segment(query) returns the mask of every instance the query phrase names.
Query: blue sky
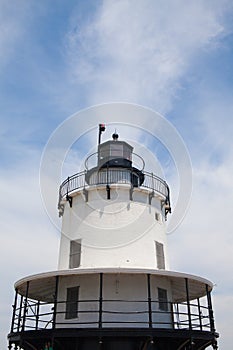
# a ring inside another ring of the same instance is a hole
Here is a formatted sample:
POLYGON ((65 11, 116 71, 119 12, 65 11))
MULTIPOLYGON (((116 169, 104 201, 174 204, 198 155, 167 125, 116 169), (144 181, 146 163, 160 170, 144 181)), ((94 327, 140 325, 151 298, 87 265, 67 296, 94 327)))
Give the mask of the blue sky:
MULTIPOLYGON (((214 293, 214 302, 217 328, 221 335, 220 344, 222 349, 231 350, 231 317, 233 305, 233 288, 231 279, 232 253, 233 248, 231 211, 233 195, 232 183, 233 157, 232 137, 233 131, 233 6, 230 0, 193 0, 97 1, 47 0, 42 2, 25 0, 10 1, 0 0, 0 84, 1 128, 0 132, 1 156, 1 173, 0 177, 1 197, 1 272, 2 280, 1 303, 1 348, 6 348, 6 335, 9 329, 11 308, 13 297, 13 283, 24 275, 56 268, 59 243, 59 234, 46 215, 41 199, 39 181, 40 161, 44 147, 52 132, 71 115, 91 105, 112 102, 126 102, 138 104, 151 108, 163 114, 176 128, 182 137, 190 154, 193 170, 193 192, 189 210, 182 224, 169 238, 172 269, 195 273, 211 279, 217 286, 214 293)), ((166 153, 157 145, 152 145, 159 153, 160 160, 166 167, 166 153)), ((89 146, 85 140, 79 146, 89 153, 89 146)))

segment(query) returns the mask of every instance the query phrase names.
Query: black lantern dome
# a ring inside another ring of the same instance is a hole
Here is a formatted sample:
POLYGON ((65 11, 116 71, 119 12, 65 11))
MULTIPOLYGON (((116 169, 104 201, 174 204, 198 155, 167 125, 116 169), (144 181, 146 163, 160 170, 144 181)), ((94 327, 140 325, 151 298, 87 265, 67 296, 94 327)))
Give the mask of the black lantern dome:
POLYGON ((137 187, 143 184, 144 178, 143 170, 144 166, 144 160, 140 157, 133 153, 133 147, 125 141, 118 141, 119 135, 115 132, 112 136, 112 140, 107 141, 103 143, 99 143, 97 153, 92 154, 87 160, 86 163, 87 172, 86 175, 86 181, 89 185, 93 183, 93 177, 96 181, 97 176, 98 178, 98 183, 101 183, 101 179, 105 178, 104 179, 104 183, 106 183, 105 177, 108 177, 108 184, 114 182, 122 181, 122 177, 126 178, 130 177, 130 182, 133 187, 137 187), (97 156, 97 165, 89 169, 88 164, 89 159, 97 156), (141 165, 141 169, 133 165, 133 156, 137 157, 140 161, 141 165))

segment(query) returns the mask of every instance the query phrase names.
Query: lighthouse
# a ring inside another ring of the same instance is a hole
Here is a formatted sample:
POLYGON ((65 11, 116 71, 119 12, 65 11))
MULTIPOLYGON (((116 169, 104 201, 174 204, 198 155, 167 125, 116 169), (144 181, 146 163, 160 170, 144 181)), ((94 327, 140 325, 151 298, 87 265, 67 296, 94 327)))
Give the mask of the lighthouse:
POLYGON ((218 334, 215 329, 211 297, 213 283, 202 277, 170 270, 166 238, 166 221, 171 212, 169 187, 165 180, 153 173, 153 169, 147 169, 144 158, 134 152, 133 146, 121 139, 115 130, 110 140, 101 143, 101 136, 105 129, 105 124, 99 124, 98 142, 97 151, 87 157, 82 171, 68 177, 59 187, 58 214, 62 221, 58 270, 24 277, 15 283, 15 296, 13 306, 11 328, 8 335, 9 349, 62 350, 184 350, 201 350, 210 347, 217 349, 218 334))

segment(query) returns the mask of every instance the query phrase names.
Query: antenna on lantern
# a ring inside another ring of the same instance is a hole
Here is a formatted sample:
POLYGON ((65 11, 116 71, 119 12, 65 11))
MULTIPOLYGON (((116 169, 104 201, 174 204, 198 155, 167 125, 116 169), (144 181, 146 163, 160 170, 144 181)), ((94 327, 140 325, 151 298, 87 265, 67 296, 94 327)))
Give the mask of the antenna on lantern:
POLYGON ((106 131, 105 130, 105 124, 99 124, 99 129, 98 144, 102 143, 101 142, 101 136, 102 132, 106 131))

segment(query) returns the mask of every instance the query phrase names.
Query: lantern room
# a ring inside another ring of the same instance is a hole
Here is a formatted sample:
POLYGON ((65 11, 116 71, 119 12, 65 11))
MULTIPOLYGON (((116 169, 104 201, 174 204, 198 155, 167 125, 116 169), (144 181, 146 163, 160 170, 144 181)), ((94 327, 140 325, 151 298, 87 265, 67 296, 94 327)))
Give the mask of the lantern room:
POLYGON ((98 146, 98 166, 101 167, 131 167, 132 165, 132 159, 133 147, 126 142, 124 141, 118 141, 118 134, 114 133, 116 134, 112 134, 113 140, 109 141, 103 143, 98 146))

